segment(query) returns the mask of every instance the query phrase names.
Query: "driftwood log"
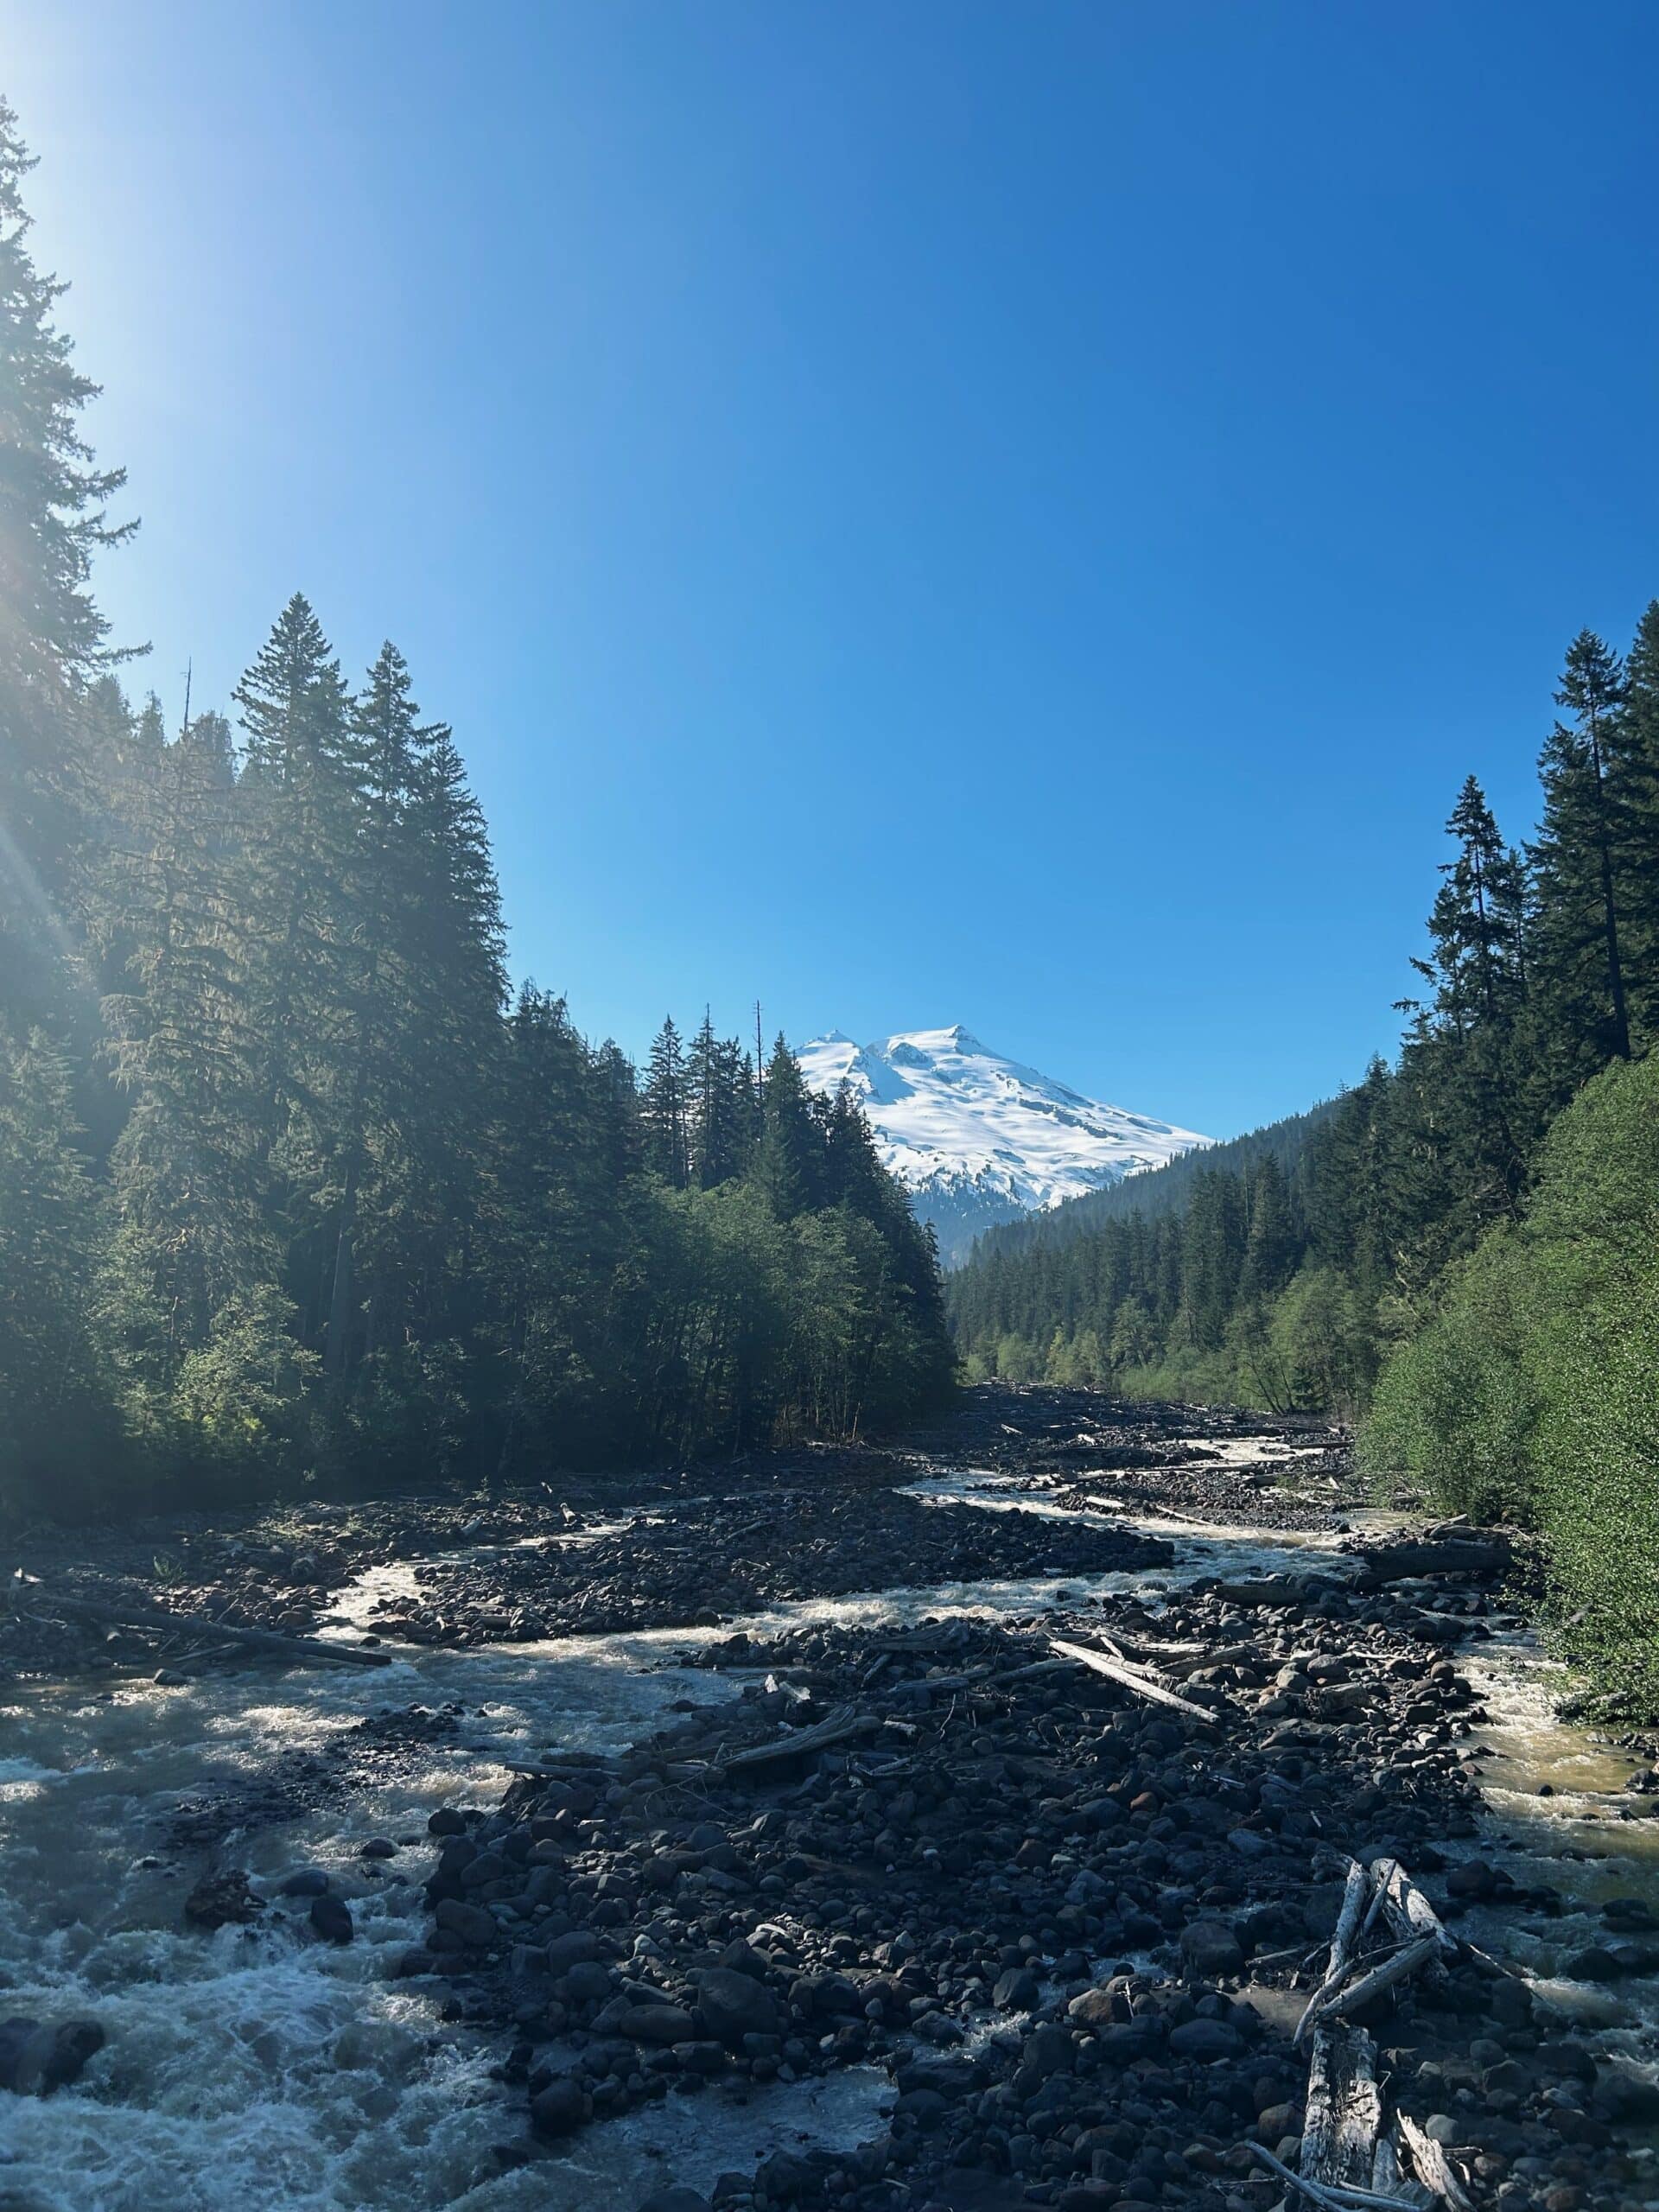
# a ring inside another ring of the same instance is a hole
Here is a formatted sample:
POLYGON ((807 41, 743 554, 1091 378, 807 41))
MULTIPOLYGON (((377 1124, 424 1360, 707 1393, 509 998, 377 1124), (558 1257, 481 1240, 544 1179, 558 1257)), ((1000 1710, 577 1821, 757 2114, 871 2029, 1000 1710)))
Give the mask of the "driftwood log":
POLYGON ((1427 2187, 1446 2200, 1454 2212, 1473 2212, 1471 2202, 1441 2145, 1430 2138, 1412 2118, 1402 2112, 1398 2117, 1400 2129, 1418 2176, 1427 2187))
POLYGON ((1443 1957, 1456 1957, 1459 1947, 1426 1896, 1397 1860, 1387 1857, 1372 1860, 1369 1873, 1376 1891, 1368 1920, 1382 1916, 1396 1940, 1407 1942, 1432 1937, 1443 1957))
POLYGON ((710 1763, 705 1772, 711 1775, 737 1772, 798 1758, 880 1730, 885 1725, 879 1716, 843 1709, 830 1715, 821 1723, 791 1731, 779 1738, 734 1751, 710 1763))
POLYGON ((1344 2023, 1322 2023, 1314 2029, 1300 2162, 1302 2175, 1314 2181, 1363 2190, 1371 2184, 1376 2150, 1382 2122, 1382 2101, 1376 2079, 1375 2044, 1367 2031, 1344 2023))
POLYGON ((134 1628, 149 1634, 193 1635, 243 1649, 286 1658, 295 1664, 331 1664, 382 1668, 392 1663, 391 1655, 325 1639, 232 1625, 203 1614, 175 1612, 114 1599, 102 1605, 42 1592, 38 1604, 66 1618, 103 1630, 134 1628))
POLYGON ((1094 1649, 1058 1639, 1051 1639, 1051 1648, 1057 1655, 1084 1666, 1151 1702, 1165 1705, 1206 1722, 1213 1719, 1213 1713, 1155 1681, 1147 1675, 1094 1649))
POLYGON ((1008 1669, 982 1667, 954 1674, 908 1679, 887 1685, 883 1694, 892 1698, 916 1697, 953 1693, 963 1689, 999 1686, 1062 1670, 1070 1662, 1063 1658, 1050 1657, 1008 1669))
POLYGON ((1315 2016, 1316 2023, 1333 2017, 1345 2017, 1422 1969, 1438 1955, 1438 1946, 1433 1938, 1426 1937, 1401 1949, 1323 1999, 1315 2016))
POLYGON ((1355 1945, 1372 1891, 1372 1876, 1361 1863, 1351 1859, 1343 1898, 1331 1943, 1329 1961, 1324 1980, 1301 2016, 1293 2039, 1294 2044, 1300 2044, 1323 2003, 1340 1988, 1348 1974, 1355 1945))
POLYGON ((1428 1540, 1364 1548, 1357 1554, 1369 1575, 1379 1580, 1412 1580, 1440 1575, 1476 1575, 1504 1572, 1510 1566, 1512 1554, 1507 1538, 1493 1536, 1428 1540))
POLYGON ((1347 2017, 1420 1972, 1436 1970, 1462 1950, 1404 1867, 1390 1857, 1379 1857, 1366 1866, 1350 1859, 1324 1978, 1299 2021, 1294 2041, 1312 2037, 1305 2125, 1296 2175, 1258 2145, 1251 2153, 1281 2176, 1294 2195, 1327 2212, 1426 2212, 1438 2196, 1454 2212, 1473 2212, 1458 2176, 1439 2145, 1402 2113, 1395 2114, 1400 2139, 1417 2178, 1407 2178, 1395 2140, 1385 2128, 1386 2109, 1372 2037, 1347 2017), (1367 1950, 1379 1922, 1392 1946, 1367 1950))
POLYGON ((1413 2201, 1370 2190, 1316 2182, 1291 2170, 1263 2145, 1252 2142, 1247 2146, 1253 2157, 1272 2171, 1295 2194, 1322 2208, 1322 2212, 1403 2212, 1413 2201))

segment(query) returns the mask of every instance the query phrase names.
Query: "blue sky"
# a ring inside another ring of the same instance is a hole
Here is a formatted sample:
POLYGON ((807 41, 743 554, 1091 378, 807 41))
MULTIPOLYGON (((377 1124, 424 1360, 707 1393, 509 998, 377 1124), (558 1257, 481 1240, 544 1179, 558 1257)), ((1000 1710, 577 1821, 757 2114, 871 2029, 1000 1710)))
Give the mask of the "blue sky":
POLYGON ((410 656, 424 708, 453 721, 492 823, 518 971, 569 992, 579 1022, 641 1052, 664 1012, 807 1034, 965 1023, 991 1043, 1102 1096, 1220 1135, 1300 1107, 1391 1046, 1455 786, 1471 767, 1519 836, 1561 649, 1586 622, 1624 643, 1659 579, 1659 291, 1654 264, 1659 14, 1649 4, 1111 4, 1111 0, 652 0, 459 6, 0 0, 0 79, 36 149, 37 251, 74 284, 61 315, 105 392, 91 423, 102 458, 127 465, 142 535, 99 578, 118 637, 154 642, 143 670, 175 712, 191 655, 199 703, 221 703, 286 595, 304 588, 353 671, 390 633, 410 656))

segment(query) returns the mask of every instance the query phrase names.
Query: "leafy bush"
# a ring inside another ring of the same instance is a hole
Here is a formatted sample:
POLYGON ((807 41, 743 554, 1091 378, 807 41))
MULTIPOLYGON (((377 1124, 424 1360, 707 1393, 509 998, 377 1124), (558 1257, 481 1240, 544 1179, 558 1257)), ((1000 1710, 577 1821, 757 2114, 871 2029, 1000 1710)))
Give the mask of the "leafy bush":
POLYGON ((1659 1716, 1659 1058, 1611 1067, 1588 1084, 1550 1132, 1529 1211, 1516 1230, 1490 1232, 1471 1258, 1445 1277, 1437 1312, 1384 1370, 1361 1442, 1365 1463, 1382 1478, 1404 1474, 1442 1506, 1522 1518, 1539 1529, 1553 1586, 1553 1610, 1566 1649, 1586 1662, 1619 1707, 1647 1718, 1659 1716))
POLYGON ((1449 1271, 1439 1310, 1427 1325, 1395 1352, 1379 1378, 1360 1440, 1361 1462, 1386 1485, 1403 1475, 1413 1489, 1443 1509, 1485 1519, 1528 1520, 1531 1512, 1531 1448, 1537 1413, 1524 1355, 1534 1293, 1528 1255, 1515 1236, 1503 1230, 1492 1232, 1471 1256, 1449 1271))
POLYGON ((292 1304, 270 1285, 232 1298, 215 1318, 208 1342, 181 1363, 173 1407, 182 1453, 226 1477, 265 1472, 291 1462, 306 1439, 308 1390, 321 1367, 317 1356, 296 1342, 292 1304))

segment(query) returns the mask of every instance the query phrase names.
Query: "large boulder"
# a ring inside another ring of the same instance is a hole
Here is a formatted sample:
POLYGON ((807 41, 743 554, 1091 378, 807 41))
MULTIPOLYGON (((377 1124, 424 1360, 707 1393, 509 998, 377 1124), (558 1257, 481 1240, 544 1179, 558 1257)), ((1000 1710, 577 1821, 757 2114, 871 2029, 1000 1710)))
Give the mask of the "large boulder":
POLYGON ((1236 2056, 1244 2050, 1243 2039, 1237 2029, 1223 2021, 1198 2018, 1175 2027, 1170 2034, 1169 2047, 1173 2056, 1208 2064, 1236 2056))
POLYGON ((1193 1973, 1208 1980, 1239 1974, 1246 1965, 1243 1948, 1235 1930, 1224 1921, 1207 1919, 1192 1923, 1181 1932, 1180 1947, 1184 1959, 1193 1973))
POLYGON ((575 1965, 598 1961, 606 1955, 604 1945, 594 1933, 588 1929, 575 1929, 550 1940, 546 1948, 548 1971, 556 1978, 575 1965))
POLYGON ((309 1918, 313 1929, 324 1940, 340 1944, 351 1943, 354 1932, 354 1923, 349 1904, 342 1898, 328 1893, 315 1897, 310 1907, 309 1918))
POLYGON ((568 2135, 582 2126, 588 2113, 582 2090, 572 2081, 556 2079, 532 2099, 531 2107, 531 2126, 537 2134, 550 2139, 568 2135))
POLYGON ((211 1931, 226 1924, 245 1924, 257 1918, 264 1909, 263 1901, 252 1892, 247 1873, 239 1868, 204 1876, 186 1897, 183 1910, 187 1922, 211 1931))
POLYGON ((485 1948, 496 1942, 499 1931, 494 1917, 483 1907, 453 1898, 443 1898, 436 1904, 434 1918, 438 1928, 448 1932, 467 1948, 485 1948))
POLYGON ((0 2022, 0 2089, 19 2094, 44 2095, 73 2082, 106 2039, 104 2029, 95 2020, 81 2019, 56 2024, 44 2024, 27 2016, 16 2016, 0 2022))
POLYGON ((695 1977, 699 2007, 709 2035, 734 2052, 741 2050, 745 2035, 780 2036, 787 2032, 788 2015, 772 1992, 748 1974, 721 1967, 706 1969, 695 1977))
MULTIPOLYGON (((632 2041, 647 2043, 665 2048, 695 2039, 696 2025, 692 2014, 683 2007, 670 2003, 630 2004, 624 1999, 614 2019, 604 2015, 605 2031, 616 2033, 632 2041)), ((595 2032, 601 2031, 601 2022, 594 2021, 595 2032)))

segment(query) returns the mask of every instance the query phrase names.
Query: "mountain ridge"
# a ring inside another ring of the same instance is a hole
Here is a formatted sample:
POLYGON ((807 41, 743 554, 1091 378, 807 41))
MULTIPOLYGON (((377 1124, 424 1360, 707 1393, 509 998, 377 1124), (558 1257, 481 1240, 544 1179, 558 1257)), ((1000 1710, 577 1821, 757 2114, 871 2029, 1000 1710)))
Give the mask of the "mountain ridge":
POLYGON ((829 1096, 845 1081, 858 1096, 870 1120, 884 1163, 906 1187, 919 1217, 933 1224, 947 1265, 966 1259, 975 1237, 986 1228, 1044 1211, 1087 1192, 1108 1188, 1142 1168, 1156 1166, 1210 1140, 1175 1124, 1107 1103, 995 1052, 960 1022, 943 1028, 902 1032, 862 1045, 834 1029, 801 1046, 798 1056, 807 1084, 829 1096))

